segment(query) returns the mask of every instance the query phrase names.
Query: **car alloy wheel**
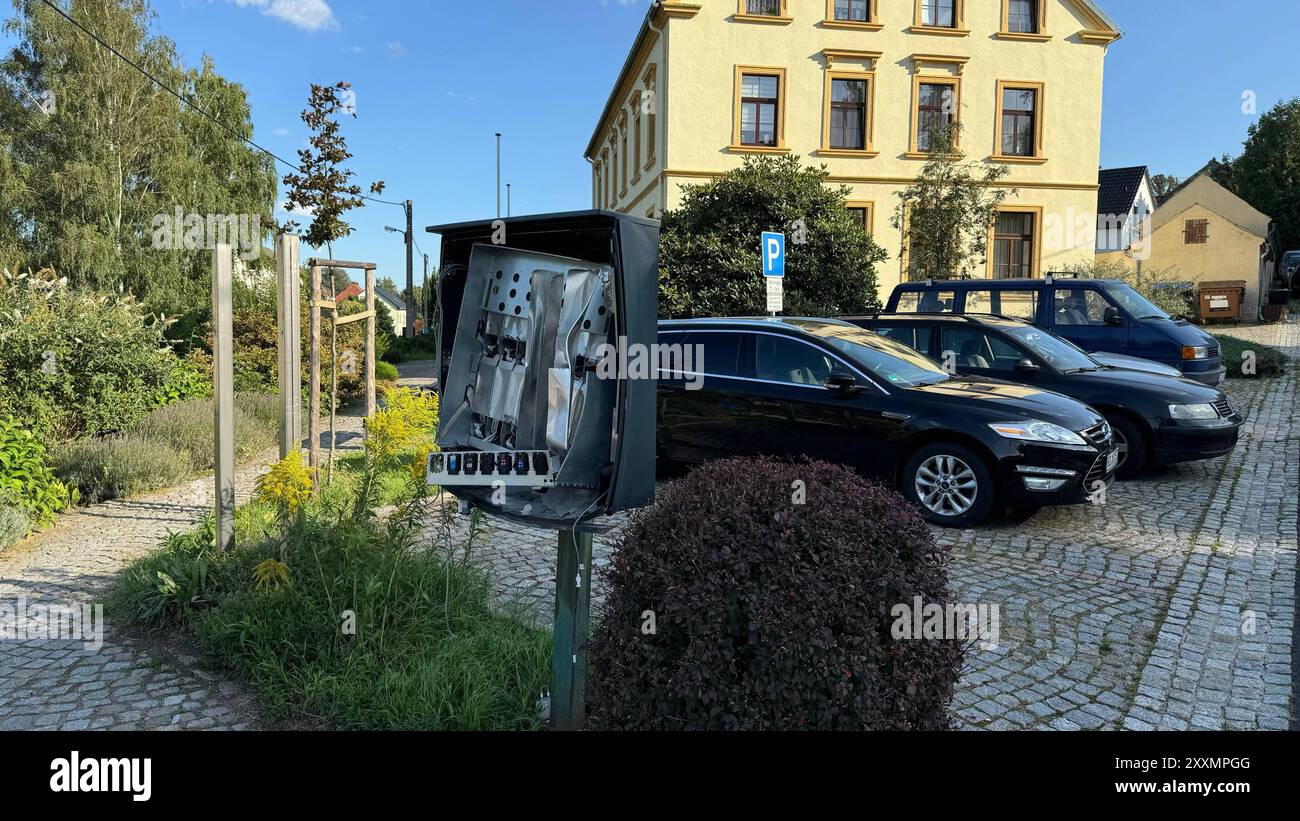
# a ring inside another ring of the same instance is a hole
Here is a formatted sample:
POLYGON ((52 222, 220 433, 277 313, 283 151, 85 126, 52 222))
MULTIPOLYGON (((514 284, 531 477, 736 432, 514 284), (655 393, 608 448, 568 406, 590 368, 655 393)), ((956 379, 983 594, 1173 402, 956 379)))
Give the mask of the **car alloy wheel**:
POLYGON ((1116 475, 1123 479, 1131 478, 1139 474, 1147 465, 1147 440, 1145 430, 1125 417, 1116 415, 1108 418, 1112 433, 1113 441, 1120 454, 1116 469, 1116 475))
POLYGON ((937 454, 924 461, 917 469, 914 481, 917 497, 926 508, 939 516, 948 517, 960 516, 971 510, 978 498, 979 483, 975 473, 968 464, 958 457, 944 454, 937 454))

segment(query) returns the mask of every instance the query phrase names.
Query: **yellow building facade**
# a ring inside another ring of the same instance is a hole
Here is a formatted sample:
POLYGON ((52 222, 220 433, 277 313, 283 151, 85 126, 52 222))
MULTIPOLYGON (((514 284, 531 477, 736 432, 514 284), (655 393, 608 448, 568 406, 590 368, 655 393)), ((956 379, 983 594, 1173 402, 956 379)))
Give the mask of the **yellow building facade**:
POLYGON ((1003 163, 1011 169, 1004 186, 1015 190, 1001 208, 984 273, 988 276, 1035 276, 1094 258, 1104 56, 1120 30, 1092 0, 700 0, 656 3, 647 14, 584 154, 592 165, 592 206, 653 218, 679 205, 683 187, 723 174, 754 154, 794 154, 828 169, 830 182, 849 186, 848 205, 891 257, 878 271, 882 299, 905 277, 900 230, 890 225, 899 191, 909 186, 925 161, 927 142, 937 123, 955 120, 961 124, 960 143, 969 160, 1003 163))

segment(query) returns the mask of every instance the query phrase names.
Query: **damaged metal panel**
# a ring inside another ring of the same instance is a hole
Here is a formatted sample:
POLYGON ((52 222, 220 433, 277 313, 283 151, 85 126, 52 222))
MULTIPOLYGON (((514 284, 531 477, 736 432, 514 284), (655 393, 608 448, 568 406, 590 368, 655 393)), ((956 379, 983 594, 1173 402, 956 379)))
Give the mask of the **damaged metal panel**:
POLYGON ((653 496, 654 380, 598 374, 597 364, 609 348, 624 344, 650 345, 655 341, 657 305, 657 223, 600 211, 430 228, 444 237, 439 288, 440 313, 447 325, 440 329, 441 414, 438 441, 443 452, 463 452, 467 458, 441 461, 444 470, 429 477, 486 511, 558 527, 572 527, 577 519, 646 503, 653 496), (555 480, 553 486, 540 483, 528 472, 498 472, 498 456, 517 452, 537 452, 555 480), (471 466, 474 478, 446 474, 447 464, 471 466))

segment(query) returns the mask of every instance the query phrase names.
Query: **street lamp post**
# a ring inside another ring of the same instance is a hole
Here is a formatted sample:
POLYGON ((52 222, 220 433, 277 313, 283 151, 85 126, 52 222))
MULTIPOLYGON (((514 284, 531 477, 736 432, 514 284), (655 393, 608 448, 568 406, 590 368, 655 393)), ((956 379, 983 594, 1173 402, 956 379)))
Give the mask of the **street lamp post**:
POLYGON ((406 216, 406 231, 390 226, 383 226, 386 232, 402 234, 406 249, 406 288, 405 301, 406 319, 404 331, 405 336, 414 338, 414 322, 415 316, 413 286, 413 229, 412 202, 408 199, 404 205, 406 216))
POLYGON ((501 139, 502 135, 499 131, 495 133, 496 143, 496 183, 495 187, 496 203, 496 215, 499 220, 501 214, 501 139))

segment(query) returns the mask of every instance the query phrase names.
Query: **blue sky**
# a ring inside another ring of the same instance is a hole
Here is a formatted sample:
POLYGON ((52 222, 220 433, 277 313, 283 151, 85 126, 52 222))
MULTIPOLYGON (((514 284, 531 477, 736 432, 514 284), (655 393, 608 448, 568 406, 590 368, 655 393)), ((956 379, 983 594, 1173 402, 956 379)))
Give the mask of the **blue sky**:
MULTIPOLYGON (((385 199, 414 199, 417 241, 436 265, 437 244, 424 225, 494 215, 494 131, 503 131, 503 178, 512 184, 513 214, 586 208, 590 201, 590 169, 581 154, 646 8, 642 0, 155 0, 156 31, 174 39, 186 65, 197 65, 205 52, 213 57, 218 71, 248 89, 258 142, 292 160, 307 134, 299 118, 311 82, 351 81, 356 94, 357 118, 344 124, 358 181, 386 180, 385 199)), ((1126 35, 1112 47, 1106 61, 1102 158, 1103 166, 1150 165, 1153 171, 1188 176, 1212 156, 1237 151, 1254 116, 1243 112, 1243 93, 1253 92, 1257 113, 1300 93, 1300 65, 1297 61, 1300 2, 1264 0, 1248 14, 1224 13, 1222 0, 1101 0, 1126 35)), ((382 231, 385 224, 401 227, 401 209, 370 204, 352 215, 356 233, 335 249, 338 256, 377 261, 381 273, 401 282, 405 268, 400 236, 382 231)))

